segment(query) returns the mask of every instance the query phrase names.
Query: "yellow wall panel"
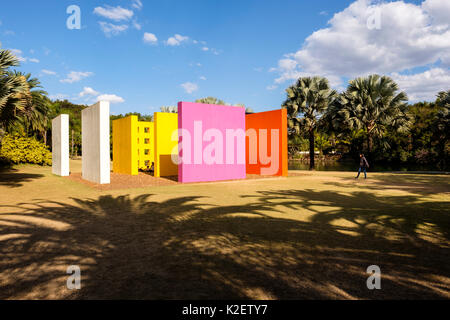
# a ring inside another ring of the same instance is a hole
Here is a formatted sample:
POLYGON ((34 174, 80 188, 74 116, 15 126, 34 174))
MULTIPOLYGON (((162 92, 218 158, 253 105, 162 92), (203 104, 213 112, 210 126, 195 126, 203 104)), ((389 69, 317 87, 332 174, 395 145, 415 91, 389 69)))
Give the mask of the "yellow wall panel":
POLYGON ((139 169, 149 169, 154 161, 154 126, 153 122, 138 122, 138 128, 139 126, 138 132, 139 142, 138 146, 139 162, 139 169))
POLYGON ((172 134, 178 131, 178 114, 174 113, 162 113, 158 112, 154 114, 154 147, 155 177, 166 176, 174 176, 178 175, 178 166, 172 160, 172 151, 178 157, 178 148, 174 148, 178 146, 178 140, 172 141, 172 134))
POLYGON ((131 116, 121 119, 113 120, 113 172, 118 173, 134 175, 138 175, 138 156, 137 141, 138 137, 137 126, 138 120, 137 116, 131 116))

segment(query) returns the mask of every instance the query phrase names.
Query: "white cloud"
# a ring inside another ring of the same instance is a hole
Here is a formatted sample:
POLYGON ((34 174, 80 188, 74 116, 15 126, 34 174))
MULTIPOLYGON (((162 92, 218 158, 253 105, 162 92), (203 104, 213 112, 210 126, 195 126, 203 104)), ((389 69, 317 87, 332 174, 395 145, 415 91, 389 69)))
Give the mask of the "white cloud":
POLYGON ((45 69, 43 69, 40 71, 44 74, 49 75, 56 75, 58 74, 54 71, 49 70, 45 69))
POLYGON ((204 76, 200 76, 199 79, 205 81, 208 79, 204 76))
POLYGON ((142 4, 141 0, 133 0, 132 3, 132 7, 138 10, 141 10, 143 6, 143 2, 142 4))
POLYGON ((87 72, 71 71, 67 76, 67 78, 65 79, 60 80, 60 82, 65 83, 73 83, 81 81, 83 79, 93 75, 93 73, 91 72, 87 72))
POLYGON ((63 100, 68 98, 69 96, 65 94, 57 93, 59 94, 49 95, 49 98, 52 100, 63 100))
POLYGON ((270 85, 265 88, 270 91, 277 89, 275 88, 279 88, 278 87, 277 85, 270 85))
POLYGON ((202 47, 202 51, 209 51, 209 48, 207 47, 202 47))
POLYGON ((128 25, 116 25, 111 23, 105 22, 99 22, 101 29, 107 37, 119 35, 121 33, 127 30, 128 29, 128 25))
POLYGON ((430 101, 434 101, 438 92, 450 89, 450 70, 441 68, 433 68, 421 73, 409 75, 403 75, 393 72, 392 77, 398 84, 401 90, 406 92, 410 101, 420 101, 425 100, 430 101))
POLYGON ((99 95, 99 92, 96 91, 90 87, 84 87, 82 92, 79 93, 80 98, 81 97, 88 96, 94 96, 99 95))
POLYGON ((16 57, 20 62, 26 62, 27 59, 23 57, 23 52, 21 50, 17 49, 9 49, 16 57))
MULTIPOLYGON (((383 2, 372 0, 357 0, 344 10, 335 14, 328 22, 328 26, 313 33, 306 39, 302 46, 297 52, 286 54, 271 71, 278 71, 279 77, 274 80, 276 84, 283 83, 288 80, 294 80, 301 76, 318 75, 327 77, 334 87, 343 86, 343 79, 366 75, 372 73, 386 74, 399 73, 419 67, 435 64, 440 62, 444 68, 450 66, 450 27, 448 23, 450 15, 450 0, 427 0, 418 5, 407 3, 403 1, 383 2), (379 13, 380 29, 368 27, 369 18, 373 17, 375 13, 379 13)), ((414 97, 414 92, 409 94, 414 97)))
POLYGON ((178 46, 183 42, 185 42, 189 40, 189 37, 180 35, 179 34, 175 34, 174 36, 169 38, 166 42, 167 45, 172 46, 178 46))
POLYGON ((37 63, 41 62, 37 59, 35 58, 31 58, 25 57, 24 58, 22 50, 18 49, 9 49, 16 57, 20 62, 25 62, 23 63, 30 62, 37 63))
POLYGON ((181 84, 181 86, 184 89, 186 93, 190 94, 198 90, 199 88, 197 84, 190 82, 188 82, 181 84))
POLYGON ((143 41, 146 43, 153 44, 157 44, 158 40, 156 36, 152 33, 149 33, 145 32, 143 37, 143 41))
POLYGON ((211 51, 214 55, 219 55, 221 51, 220 51, 216 49, 212 48, 211 51))
POLYGON ((132 10, 130 10, 120 7, 121 6, 114 7, 107 5, 104 7, 97 7, 94 9, 94 13, 105 18, 107 18, 115 21, 128 20, 132 18, 134 14, 132 10))
POLYGON ((137 30, 141 30, 142 28, 141 23, 140 25, 137 21, 133 21, 132 26, 133 24, 133 27, 137 30))
POLYGON ((427 0, 421 4, 424 11, 428 13, 432 18, 433 22, 438 25, 449 25, 450 21, 450 1, 446 0, 427 0))
POLYGON ((97 101, 108 101, 112 104, 122 103, 126 101, 121 97, 114 94, 102 94, 97 97, 97 101))

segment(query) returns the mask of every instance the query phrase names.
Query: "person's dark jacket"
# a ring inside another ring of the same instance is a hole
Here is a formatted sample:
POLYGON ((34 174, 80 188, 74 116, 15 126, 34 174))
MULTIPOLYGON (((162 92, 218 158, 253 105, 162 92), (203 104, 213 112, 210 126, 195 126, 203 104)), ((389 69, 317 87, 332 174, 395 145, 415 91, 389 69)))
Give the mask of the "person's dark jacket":
POLYGON ((369 168, 369 165, 365 157, 361 157, 360 160, 360 167, 365 167, 369 168))

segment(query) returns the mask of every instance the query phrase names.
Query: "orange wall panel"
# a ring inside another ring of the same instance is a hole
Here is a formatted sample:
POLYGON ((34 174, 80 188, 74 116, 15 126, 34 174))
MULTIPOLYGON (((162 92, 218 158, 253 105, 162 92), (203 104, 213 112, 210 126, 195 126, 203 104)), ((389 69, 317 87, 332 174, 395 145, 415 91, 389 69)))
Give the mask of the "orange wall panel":
POLYGON ((276 110, 246 115, 246 130, 247 134, 246 143, 246 170, 247 174, 256 174, 267 175, 288 176, 287 123, 287 113, 286 109, 276 110))

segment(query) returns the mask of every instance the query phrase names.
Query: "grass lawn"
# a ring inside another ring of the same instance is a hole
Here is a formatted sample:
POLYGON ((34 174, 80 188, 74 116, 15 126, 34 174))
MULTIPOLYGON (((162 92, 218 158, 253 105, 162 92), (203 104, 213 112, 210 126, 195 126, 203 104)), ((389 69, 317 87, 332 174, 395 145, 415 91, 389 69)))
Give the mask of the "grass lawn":
MULTIPOLYGON (((294 177, 103 191, 51 174, 51 169, 34 166, 19 166, 14 169, 0 171, 0 299, 89 299, 94 298, 181 299, 390 299, 450 298, 450 178, 445 175, 428 175, 369 173, 369 178, 356 180, 351 172, 316 172, 294 177), (378 265, 382 271, 381 290, 368 290, 366 268, 371 265, 378 265), (66 285, 68 265, 79 265, 81 269, 81 290, 67 290, 66 285)), ((79 161, 71 163, 73 172, 80 168, 79 161)))

